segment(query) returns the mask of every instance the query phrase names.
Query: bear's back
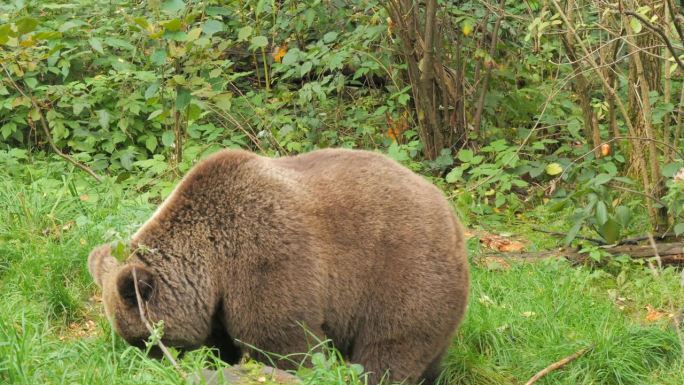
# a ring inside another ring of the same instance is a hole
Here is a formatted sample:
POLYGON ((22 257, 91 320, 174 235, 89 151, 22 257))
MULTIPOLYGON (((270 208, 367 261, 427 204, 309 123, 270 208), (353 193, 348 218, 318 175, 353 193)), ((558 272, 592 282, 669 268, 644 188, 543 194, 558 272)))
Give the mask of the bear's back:
MULTIPOLYGON (((467 262, 462 229, 443 193, 425 179, 383 155, 366 151, 331 149, 316 151, 302 155, 271 160, 271 164, 295 172, 299 184, 308 190, 313 199, 311 203, 300 207, 315 219, 314 239, 328 268, 329 308, 336 314, 345 315, 328 321, 331 329, 326 332, 339 342, 347 340, 345 330, 351 334, 358 327, 359 315, 388 314, 396 309, 395 319, 401 319, 406 312, 431 314, 426 310, 435 303, 442 303, 441 322, 454 322, 462 313, 468 283, 467 262)), ((407 320, 428 324, 435 321, 414 316, 407 320)))

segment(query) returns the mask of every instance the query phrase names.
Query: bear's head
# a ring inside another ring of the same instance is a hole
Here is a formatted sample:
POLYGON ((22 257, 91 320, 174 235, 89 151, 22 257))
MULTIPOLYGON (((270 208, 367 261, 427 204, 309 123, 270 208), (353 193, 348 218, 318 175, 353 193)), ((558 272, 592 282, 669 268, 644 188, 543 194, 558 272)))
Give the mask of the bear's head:
POLYGON ((216 310, 215 300, 217 296, 208 284, 187 281, 188 276, 179 276, 162 268, 146 265, 142 260, 150 260, 158 250, 136 250, 126 261, 121 263, 113 256, 110 245, 103 245, 94 249, 88 257, 88 269, 96 284, 102 288, 102 299, 106 314, 117 333, 131 345, 143 348, 150 335, 149 326, 163 320, 163 343, 181 349, 194 349, 202 345, 211 334, 213 314, 216 310), (135 253, 145 253, 145 258, 137 258, 135 253))

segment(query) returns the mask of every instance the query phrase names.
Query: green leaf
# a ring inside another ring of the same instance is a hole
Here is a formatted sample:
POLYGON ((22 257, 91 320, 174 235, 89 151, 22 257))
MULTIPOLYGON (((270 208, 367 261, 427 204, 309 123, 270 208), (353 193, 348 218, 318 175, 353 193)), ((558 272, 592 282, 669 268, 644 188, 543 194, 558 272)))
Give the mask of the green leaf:
POLYGON ((475 23, 474 19, 470 18, 464 18, 461 24, 461 30, 464 36, 469 36, 472 32, 474 28, 475 24, 475 23))
POLYGON ((213 97, 213 100, 216 106, 226 111, 230 110, 231 106, 232 98, 232 94, 230 93, 223 93, 213 97))
POLYGON ((569 245, 576 237, 582 225, 583 221, 583 219, 575 223, 571 229, 568 232, 564 241, 565 245, 569 245))
POLYGON ((607 222, 608 220, 608 215, 607 208, 606 204, 602 201, 598 201, 596 205, 596 219, 599 225, 601 226, 607 222))
POLYGON ((635 34, 636 34, 640 33, 642 29, 642 25, 640 21, 636 18, 632 17, 629 23, 630 27, 635 34))
POLYGON ((38 40, 53 40, 58 39, 62 37, 62 33, 57 31, 42 31, 34 34, 34 38, 38 40))
POLYGON ((28 17, 23 17, 15 22, 19 35, 21 35, 34 31, 38 24, 38 20, 34 18, 28 17))
POLYGON ((185 2, 182 0, 167 0, 163 2, 161 6, 161 10, 170 13, 174 13, 184 9, 185 7, 185 2))
POLYGON ((333 31, 326 33, 323 37, 323 41, 326 43, 330 43, 336 40, 338 36, 338 33, 333 31))
POLYGON ((676 162, 667 164, 662 167, 662 175, 668 178, 672 178, 684 165, 681 161, 676 162))
POLYGON ((684 234, 684 223, 679 223, 674 226, 674 232, 676 236, 680 236, 680 235, 684 234))
POLYGON ((109 128, 110 119, 110 115, 107 110, 102 109, 97 111, 98 119, 99 124, 102 128, 107 129, 109 128))
POLYGON ((608 219, 604 225, 600 227, 600 231, 601 235, 608 244, 613 244, 618 240, 620 232, 620 226, 617 222, 612 219, 608 219))
POLYGON ((234 11, 230 8, 222 7, 210 6, 206 8, 206 14, 209 16, 232 16, 234 15, 234 11))
POLYGON ((593 183, 595 186, 599 186, 604 184, 608 182, 613 179, 613 176, 612 176, 608 174, 602 173, 597 175, 597 176, 593 178, 593 183))
POLYGON ((160 66, 165 64, 166 62, 167 54, 165 49, 158 49, 151 55, 150 59, 153 64, 160 66))
POLYGON ((181 111, 185 109, 189 104, 192 98, 191 94, 189 90, 184 88, 180 88, 177 93, 176 102, 176 108, 181 111))
POLYGON ((265 48, 268 44, 268 38, 264 36, 256 36, 251 39, 251 48, 255 49, 256 48, 265 48))
POLYGON ((10 24, 2 24, 4 25, 0 25, 0 44, 4 44, 8 42, 10 38, 13 34, 10 24))
POLYGON ((146 100, 151 98, 158 92, 160 85, 158 82, 155 82, 150 85, 145 91, 144 96, 146 100))
POLYGON ((117 241, 112 245, 111 250, 111 255, 116 258, 119 262, 123 262, 127 257, 129 253, 126 253, 126 247, 124 243, 120 241, 117 241))
POLYGON ((246 26, 241 28, 238 30, 238 41, 246 41, 252 34, 253 28, 250 26, 246 26))
POLYGON ((545 172, 549 175, 554 176, 559 174, 563 172, 563 168, 557 163, 549 163, 545 168, 545 172))
POLYGON ((132 44, 125 40, 117 38, 109 37, 104 40, 104 43, 115 48, 119 48, 124 49, 131 51, 135 50, 135 46, 132 45, 132 44))
POLYGON ((300 50, 296 49, 290 49, 285 55, 282 59, 281 64, 285 66, 288 66, 293 64, 297 62, 298 60, 300 50))
POLYGON ((472 150, 468 149, 463 149, 458 152, 458 159, 462 162, 467 163, 472 161, 474 155, 472 150))
POLYGON ((400 149, 396 142, 393 142, 388 149, 387 155, 398 162, 406 161, 409 160, 408 154, 404 150, 400 149))
POLYGON ((211 36, 216 33, 219 32, 223 31, 224 27, 223 23, 217 20, 207 20, 202 26, 202 30, 206 35, 211 36))
POLYGON ((163 132, 162 137, 162 144, 166 147, 171 147, 174 143, 175 135, 173 131, 169 130, 163 132))
POLYGON ((446 176, 445 179, 447 183, 454 183, 460 180, 462 176, 464 170, 459 167, 455 167, 457 168, 453 168, 446 176))
POLYGON ((169 32, 174 32, 178 31, 182 28, 182 24, 180 20, 177 18, 161 23, 165 30, 169 32))
POLYGON ((121 163, 122 166, 127 170, 131 170, 132 168, 135 157, 135 153, 132 151, 125 151, 120 157, 119 159, 121 163))
POLYGON ((144 29, 147 29, 149 25, 149 22, 143 17, 134 17, 133 20, 135 24, 144 29))
POLYGON ((158 144, 157 138, 153 135, 149 135, 146 140, 145 143, 146 148, 151 152, 155 152, 153 151, 157 148, 158 144))
POLYGON ((301 66, 300 71, 300 76, 303 76, 307 74, 312 68, 312 62, 308 61, 301 66))
POLYGON ((10 136, 16 131, 17 127, 15 123, 14 122, 11 122, 4 124, 0 130, 1 135, 2 133, 3 139, 7 139, 10 136))
POLYGON ((631 218, 631 213, 630 209, 625 206, 621 205, 615 208, 615 215, 618 223, 624 228, 625 228, 629 225, 631 218))
POLYGON ((163 113, 163 109, 160 109, 153 111, 149 116, 147 120, 151 120, 157 117, 163 113))
POLYGON ((330 56, 328 68, 332 70, 335 70, 342 69, 344 65, 343 63, 347 56, 346 53, 342 52, 336 52, 330 56))
POLYGON ((98 38, 94 37, 93 37, 88 40, 88 41, 91 47, 96 51, 101 54, 104 54, 104 52, 101 41, 98 38))
POLYGON ((26 78, 24 81, 29 88, 34 89, 35 89, 38 84, 38 80, 36 78, 30 77, 31 78, 26 78))
POLYGON ((187 33, 187 41, 189 41, 189 42, 197 40, 202 32, 201 28, 194 28, 187 33))

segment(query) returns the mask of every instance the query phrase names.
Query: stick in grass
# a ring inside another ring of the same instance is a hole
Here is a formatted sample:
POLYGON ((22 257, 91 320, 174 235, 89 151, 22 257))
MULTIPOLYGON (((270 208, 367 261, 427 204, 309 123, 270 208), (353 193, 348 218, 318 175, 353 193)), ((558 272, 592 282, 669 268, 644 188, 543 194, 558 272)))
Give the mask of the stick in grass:
POLYGON ((571 355, 553 363, 536 374, 528 381, 524 385, 532 385, 540 379, 551 372, 561 368, 588 352, 593 347, 589 346, 591 347, 586 347, 576 352, 571 355))
MULTIPOLYGON (((140 318, 150 333, 153 334, 153 329, 151 325, 147 319, 145 315, 142 299, 139 289, 138 281, 137 279, 136 268, 134 267, 132 271, 136 296, 140 318)), ((180 369, 180 367, 176 361, 171 354, 167 347, 163 344, 161 340, 157 340, 156 343, 162 351, 164 355, 179 372, 184 377, 185 377, 184 373, 180 369)))

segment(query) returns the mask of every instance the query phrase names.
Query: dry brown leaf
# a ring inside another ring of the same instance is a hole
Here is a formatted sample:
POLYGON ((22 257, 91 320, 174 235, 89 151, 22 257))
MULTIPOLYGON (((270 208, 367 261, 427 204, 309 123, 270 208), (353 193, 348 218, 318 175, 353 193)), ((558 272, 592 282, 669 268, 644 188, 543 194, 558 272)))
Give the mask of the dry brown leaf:
POLYGON ((490 234, 480 239, 480 243, 484 245, 485 247, 502 252, 518 252, 524 250, 524 244, 518 241, 510 239, 498 235, 490 234))
POLYGON ((86 320, 82 325, 76 322, 72 322, 64 332, 60 334, 59 339, 61 341, 72 339, 77 339, 94 336, 98 332, 95 321, 91 320, 86 320))
POLYGON ((659 320, 667 316, 667 313, 663 312, 660 311, 654 308, 650 305, 647 305, 646 308, 647 310, 646 321, 650 322, 654 322, 659 320))
POLYGON ((510 268, 510 264, 504 259, 505 258, 492 256, 490 257, 484 257, 482 260, 485 267, 489 270, 507 270, 510 268))
POLYGON ((288 50, 288 44, 287 42, 280 46, 275 48, 272 53, 272 57, 273 57, 275 62, 279 63, 283 60, 282 59, 286 54, 288 50))
POLYGON ((675 182, 680 181, 684 181, 684 168, 680 168, 677 173, 673 176, 673 179, 675 182))

